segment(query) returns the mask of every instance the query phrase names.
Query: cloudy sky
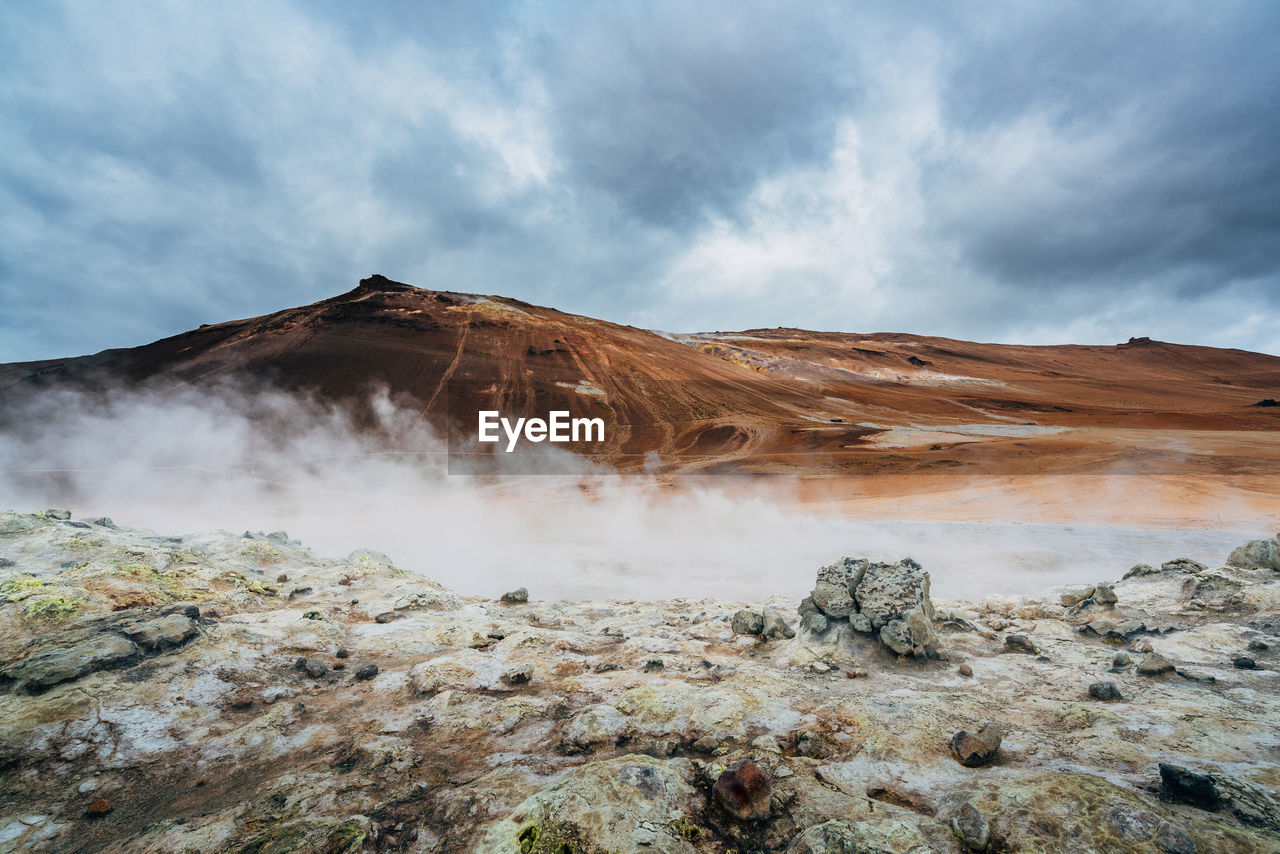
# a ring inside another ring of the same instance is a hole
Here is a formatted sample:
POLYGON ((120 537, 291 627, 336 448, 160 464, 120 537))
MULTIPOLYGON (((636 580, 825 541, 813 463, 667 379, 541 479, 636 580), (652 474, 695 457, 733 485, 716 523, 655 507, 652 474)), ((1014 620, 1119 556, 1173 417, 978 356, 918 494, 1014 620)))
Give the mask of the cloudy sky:
POLYGON ((991 341, 1114 343, 1135 335, 1280 353, 1280 4, 1269 2, 795 4, 791 3, 587 3, 110 2, 3 3, 0 13, 0 361, 38 359, 138 344, 207 323, 268 312, 341 293, 373 271, 424 287, 501 294, 635 325, 683 332, 784 325, 853 331, 906 331, 991 341))

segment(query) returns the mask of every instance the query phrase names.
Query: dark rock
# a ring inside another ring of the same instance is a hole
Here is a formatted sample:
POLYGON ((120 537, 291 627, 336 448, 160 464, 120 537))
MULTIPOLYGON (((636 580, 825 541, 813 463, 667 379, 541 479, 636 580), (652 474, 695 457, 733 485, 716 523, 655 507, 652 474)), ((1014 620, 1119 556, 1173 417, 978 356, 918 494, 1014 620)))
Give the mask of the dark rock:
POLYGON ((91 818, 101 818, 109 814, 113 809, 112 805, 105 799, 98 799, 88 805, 85 815, 91 818))
POLYGON ((768 819, 771 813, 772 784, 765 772, 752 762, 744 759, 732 765, 721 774, 713 787, 713 799, 732 816, 741 821, 756 821, 768 819))
POLYGON ((370 663, 362 666, 355 672, 355 679, 359 681, 366 681, 375 677, 379 672, 379 668, 377 664, 370 663))
POLYGON ((965 767, 979 767, 990 763, 996 756, 1003 737, 992 723, 984 724, 977 732, 959 731, 951 739, 951 749, 956 759, 965 767))
POLYGON ((1183 767, 1166 763, 1159 763, 1162 793, 1171 799, 1191 804, 1205 809, 1214 810, 1222 805, 1222 794, 1212 776, 1195 772, 1183 767))
POLYGON ((977 852, 987 851, 990 840, 990 831, 989 824, 982 812, 969 802, 964 802, 951 819, 951 827, 956 838, 966 850, 977 852))
POLYGON ((69 646, 40 650, 18 664, 4 671, 3 675, 23 684, 26 691, 33 694, 41 693, 61 683, 75 680, 97 671, 120 668, 137 662, 141 657, 138 647, 127 639, 114 634, 102 634, 69 646))
POLYGON ((1091 684, 1088 690, 1089 696, 1100 701, 1113 701, 1122 700, 1123 698, 1118 688, 1113 681, 1103 681, 1091 684))
POLYGON ((56 520, 65 521, 69 520, 71 516, 70 511, 65 509, 49 509, 44 512, 44 514, 47 518, 56 520))
POLYGON ((528 591, 525 587, 521 587, 515 590, 507 592, 502 595, 500 599, 501 603, 510 605, 527 603, 529 599, 529 595, 528 591))
POLYGON ((303 668, 310 677, 315 678, 320 678, 327 674, 329 669, 325 662, 320 659, 312 657, 304 660, 303 668))
POLYGON ((1269 646, 1266 642, 1256 639, 1249 642, 1247 648, 1251 651, 1259 652, 1268 650, 1269 646))
POLYGON ((665 662, 660 658, 649 658, 643 666, 643 670, 652 672, 662 670, 665 668, 665 662))
POLYGON ((71 527, 85 529, 89 529, 91 526, 87 523, 79 521, 67 521, 64 525, 71 527))
POLYGON ((1142 675, 1152 676, 1161 675, 1172 671, 1175 669, 1173 664, 1158 654, 1151 651, 1137 665, 1136 672, 1142 675))
POLYGON ((764 629, 764 618, 762 614, 748 609, 741 609, 732 616, 731 627, 734 634, 753 635, 761 635, 764 629))
POLYGON ((511 686, 519 685, 528 683, 532 678, 534 674, 534 669, 532 665, 526 664, 507 671, 500 676, 501 681, 505 684, 511 686))
POLYGON ((276 579, 277 583, 284 583, 289 581, 289 577, 287 573, 282 572, 277 575, 276 579))
POLYGON ((1246 656, 1240 656, 1233 659, 1233 666, 1237 669, 1256 669, 1256 663, 1253 658, 1246 656))
POLYGON ((402 616, 394 611, 389 611, 378 614, 375 618, 375 622, 379 624, 386 624, 398 619, 402 616))
POLYGON ((335 657, 341 659, 345 659, 349 657, 349 651, 344 648, 340 648, 335 652, 335 657))
POLYGON ((313 588, 310 586, 299 586, 301 587, 296 587, 290 591, 287 598, 290 600, 300 596, 304 596, 313 592, 313 588))
POLYGON ((1004 643, 1004 651, 1012 653, 1030 654, 1034 655, 1040 652, 1035 645, 1026 635, 1018 634, 1013 634, 1006 637, 1004 643))
POLYGON ((111 529, 116 529, 117 527, 109 517, 99 517, 94 519, 90 520, 90 524, 111 529))
POLYGON ((1132 663, 1132 659, 1127 653, 1119 652, 1113 657, 1112 666, 1115 668, 1122 668, 1127 667, 1132 663))

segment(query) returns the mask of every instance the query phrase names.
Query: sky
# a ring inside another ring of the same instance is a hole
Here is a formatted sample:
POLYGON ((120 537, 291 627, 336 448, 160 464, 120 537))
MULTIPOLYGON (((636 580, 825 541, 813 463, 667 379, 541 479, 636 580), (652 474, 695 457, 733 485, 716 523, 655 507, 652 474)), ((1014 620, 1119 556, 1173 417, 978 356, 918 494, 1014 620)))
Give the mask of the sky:
POLYGON ((116 2, 0 4, 0 361, 36 360, 141 344, 207 323, 267 313, 342 293, 373 272, 426 288, 499 294, 645 328, 690 332, 784 326, 860 332, 897 331, 1016 343, 1115 343, 1133 336, 1280 353, 1280 5, 1272 2, 982 3, 580 3, 116 2))

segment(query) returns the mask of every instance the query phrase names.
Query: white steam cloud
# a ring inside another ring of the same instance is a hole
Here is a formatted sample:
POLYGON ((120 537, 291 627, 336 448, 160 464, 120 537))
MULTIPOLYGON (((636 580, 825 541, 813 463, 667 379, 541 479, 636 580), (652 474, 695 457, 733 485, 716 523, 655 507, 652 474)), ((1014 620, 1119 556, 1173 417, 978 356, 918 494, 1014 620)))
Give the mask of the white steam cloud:
POLYGON ((112 516, 117 523, 171 534, 211 529, 285 531, 321 554, 341 555, 361 546, 383 551, 404 569, 422 572, 462 593, 494 596, 521 585, 542 599, 648 599, 681 596, 756 600, 776 594, 803 597, 818 566, 845 554, 890 560, 911 554, 932 572, 934 594, 975 599, 994 593, 1036 592, 1052 585, 1118 578, 1130 565, 1184 555, 1215 563, 1250 533, 1238 526, 1190 531, 1024 521, 1008 510, 981 522, 876 521, 800 503, 787 478, 659 478, 643 475, 620 476, 550 447, 536 459, 540 470, 558 473, 533 477, 516 471, 485 477, 448 474, 447 446, 412 409, 399 407, 384 394, 373 397, 370 418, 358 424, 348 411, 302 396, 273 392, 246 392, 226 385, 155 392, 82 393, 48 392, 8 411, 0 437, 0 506, 26 511, 55 506, 71 507, 78 518, 112 516))

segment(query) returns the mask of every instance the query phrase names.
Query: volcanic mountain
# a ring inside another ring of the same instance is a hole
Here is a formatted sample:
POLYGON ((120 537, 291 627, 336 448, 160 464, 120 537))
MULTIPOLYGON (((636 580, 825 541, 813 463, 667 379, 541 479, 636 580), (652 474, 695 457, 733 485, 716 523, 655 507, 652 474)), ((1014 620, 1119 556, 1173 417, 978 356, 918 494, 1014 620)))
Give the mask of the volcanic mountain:
POLYGON ((509 298, 420 289, 375 275, 341 296, 263 316, 209 325, 146 345, 88 356, 0 366, 0 417, 10 418, 25 395, 60 388, 93 389, 213 384, 224 379, 277 386, 360 407, 379 386, 437 429, 474 434, 477 409, 493 409, 511 417, 542 415, 555 408, 606 419, 606 443, 578 449, 620 469, 661 462, 673 470, 813 473, 964 473, 1099 472, 1112 470, 1245 475, 1274 472, 1280 459, 1280 410, 1256 405, 1280 392, 1280 358, 1246 351, 1179 345, 1138 338, 1113 346, 1030 346, 975 343, 905 334, 854 334, 775 328, 729 333, 665 334, 574 315, 509 298))

